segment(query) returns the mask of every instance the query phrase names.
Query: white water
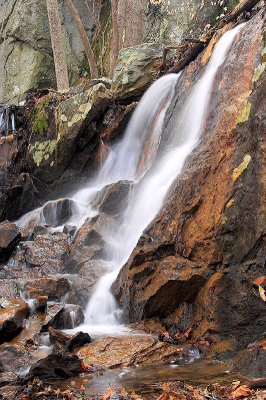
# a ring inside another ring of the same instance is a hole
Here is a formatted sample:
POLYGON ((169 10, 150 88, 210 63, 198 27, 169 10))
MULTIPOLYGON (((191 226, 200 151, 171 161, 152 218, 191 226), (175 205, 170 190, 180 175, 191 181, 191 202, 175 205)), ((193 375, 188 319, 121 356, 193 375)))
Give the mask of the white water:
POLYGON ((1 138, 3 138, 11 134, 15 131, 16 127, 15 126, 15 117, 13 112, 8 108, 2 108, 4 109, 0 110, 0 132, 1 138))
MULTIPOLYGON (((156 81, 142 98, 128 126, 123 140, 112 149, 99 172, 98 177, 86 187, 76 193, 72 198, 75 202, 76 210, 70 221, 80 227, 86 218, 93 216, 97 213, 90 204, 99 190, 107 184, 121 180, 130 180, 136 182, 128 199, 128 206, 122 218, 119 228, 115 234, 106 238, 106 252, 108 256, 106 262, 109 272, 98 281, 93 294, 86 309, 84 326, 77 328, 93 333, 106 333, 111 334, 121 332, 120 318, 121 312, 117 307, 115 300, 110 291, 111 286, 121 268, 128 259, 144 229, 155 217, 161 208, 169 188, 182 169, 187 157, 198 143, 207 114, 213 83, 218 69, 224 61, 227 53, 242 25, 224 34, 217 44, 205 70, 191 92, 179 115, 176 115, 176 127, 167 138, 161 139, 163 134, 162 127, 165 114, 174 94, 174 88, 178 79, 177 75, 170 74, 156 81), (160 145, 160 152, 157 151, 160 145)), ((24 216, 24 223, 30 216, 24 216)))

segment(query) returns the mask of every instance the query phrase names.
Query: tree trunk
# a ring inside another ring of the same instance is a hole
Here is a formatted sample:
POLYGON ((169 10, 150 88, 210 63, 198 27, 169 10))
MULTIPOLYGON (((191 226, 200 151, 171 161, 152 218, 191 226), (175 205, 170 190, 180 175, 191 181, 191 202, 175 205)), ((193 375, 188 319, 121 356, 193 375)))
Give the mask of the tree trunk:
POLYGON ((116 0, 111 0, 112 16, 113 28, 113 32, 111 44, 110 55, 110 65, 109 78, 111 78, 112 79, 115 66, 118 57, 119 49, 119 33, 117 17, 117 4, 116 0))
POLYGON ((88 60, 90 69, 91 77, 93 78, 97 78, 98 74, 97 67, 94 54, 90 43, 83 25, 77 10, 74 5, 72 1, 73 0, 65 0, 68 8, 73 18, 83 44, 88 60))
POLYGON ((61 27, 61 23, 59 13, 57 0, 46 0, 48 15, 50 31, 54 60, 56 76, 57 84, 57 91, 65 90, 69 90, 69 83, 67 67, 66 58, 63 45, 63 39, 61 27))
POLYGON ((125 33, 125 40, 124 47, 129 47, 137 45, 143 43, 144 31, 144 26, 145 4, 146 4, 145 0, 126 0, 126 10, 125 33))
POLYGON ((117 14, 117 20, 119 35, 119 50, 122 46, 122 39, 123 33, 125 26, 126 5, 126 0, 120 0, 118 1, 117 14))

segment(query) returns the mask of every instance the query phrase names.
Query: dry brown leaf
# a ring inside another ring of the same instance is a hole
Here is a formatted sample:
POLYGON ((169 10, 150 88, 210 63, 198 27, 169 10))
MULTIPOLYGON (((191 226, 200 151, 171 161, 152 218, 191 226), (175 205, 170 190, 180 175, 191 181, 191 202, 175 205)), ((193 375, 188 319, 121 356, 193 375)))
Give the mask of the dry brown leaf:
POLYGON ((253 284, 260 285, 263 283, 266 278, 266 276, 260 276, 260 277, 254 280, 253 283, 253 284))
POLYGON ((196 391, 194 391, 193 395, 195 400, 206 400, 206 398, 202 395, 196 391))
POLYGON ((262 299, 266 302, 266 298, 265 291, 260 285, 258 285, 259 291, 259 293, 262 299))
POLYGON ((103 400, 105 400, 113 394, 115 393, 115 392, 112 386, 110 385, 107 390, 107 394, 104 394, 103 396, 103 400))
POLYGON ((184 395, 180 393, 172 391, 169 391, 168 394, 169 396, 169 400, 177 400, 175 399, 182 400, 187 400, 187 397, 184 395))
POLYGON ((234 399, 239 399, 239 398, 252 395, 252 391, 247 387, 249 386, 244 385, 239 387, 235 390, 235 391, 231 393, 231 398, 234 399))
POLYGON ((239 381, 234 381, 236 382, 232 382, 232 384, 226 388, 226 392, 229 394, 231 394, 234 390, 235 392, 235 389, 239 386, 241 382, 239 381))

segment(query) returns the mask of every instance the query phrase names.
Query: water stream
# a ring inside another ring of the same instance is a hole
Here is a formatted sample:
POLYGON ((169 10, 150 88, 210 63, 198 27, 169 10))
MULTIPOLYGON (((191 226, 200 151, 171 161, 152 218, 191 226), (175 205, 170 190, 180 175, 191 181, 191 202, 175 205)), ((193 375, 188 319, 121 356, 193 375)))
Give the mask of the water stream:
MULTIPOLYGON (((144 229, 155 217, 161 208, 169 188, 182 169, 186 158, 198 144, 206 118, 213 84, 218 68, 222 65, 235 38, 243 25, 239 25, 231 31, 226 32, 218 42, 208 63, 191 92, 189 97, 183 106, 179 115, 175 115, 176 125, 168 137, 163 137, 165 132, 163 126, 165 114, 175 94, 175 87, 179 76, 174 74, 167 75, 159 79, 147 90, 139 104, 127 128, 123 139, 111 149, 96 178, 72 196, 73 205, 72 216, 68 222, 79 227, 83 224, 86 218, 95 216, 97 212, 91 204, 97 193, 108 184, 124 180, 128 180, 133 182, 131 190, 127 200, 127 206, 121 218, 118 230, 105 237, 105 262, 108 271, 98 282, 86 308, 84 325, 77 328, 90 333, 109 334, 123 332, 125 328, 121 324, 121 313, 110 290, 112 284, 121 268, 128 259, 144 229)), ((45 223, 41 208, 26 215, 18 221, 18 225, 25 225, 34 216, 39 219, 38 223, 45 223)))

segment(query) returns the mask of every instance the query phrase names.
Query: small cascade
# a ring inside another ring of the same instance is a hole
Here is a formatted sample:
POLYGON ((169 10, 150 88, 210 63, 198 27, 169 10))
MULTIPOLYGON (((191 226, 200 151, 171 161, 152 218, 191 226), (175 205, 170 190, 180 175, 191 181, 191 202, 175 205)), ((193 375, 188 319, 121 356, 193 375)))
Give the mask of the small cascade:
POLYGON ((59 227, 60 223, 65 223, 80 227, 86 219, 95 216, 99 212, 93 207, 93 202, 98 193, 107 185, 121 181, 128 181, 133 182, 127 200, 127 205, 121 214, 119 226, 115 231, 105 237, 105 263, 107 272, 98 282, 90 299, 85 314, 85 324, 77 329, 91 333, 104 334, 113 334, 121 331, 121 313, 110 290, 112 284, 121 268, 127 261, 145 228, 153 220, 160 210, 171 185, 176 178, 181 172, 187 157, 198 144, 207 115, 213 85, 218 69, 223 63, 230 48, 236 36, 243 26, 243 24, 225 33, 216 45, 210 60, 192 89, 188 98, 176 117, 175 127, 170 133, 163 130, 163 126, 166 113, 175 95, 175 88, 180 75, 170 74, 162 77, 151 86, 144 95, 133 115, 122 140, 108 150, 106 158, 96 178, 87 185, 75 193, 68 201, 66 216, 59 207, 59 202, 54 209, 51 204, 56 202, 49 202, 41 208, 33 211, 22 217, 16 224, 25 227, 33 218, 40 223, 45 223, 49 221, 51 225, 59 227), (61 211, 64 217, 60 220, 58 215, 61 211))
POLYGON ((14 106, 1 106, 0 104, 0 138, 5 137, 12 134, 16 130, 15 121, 14 106))

